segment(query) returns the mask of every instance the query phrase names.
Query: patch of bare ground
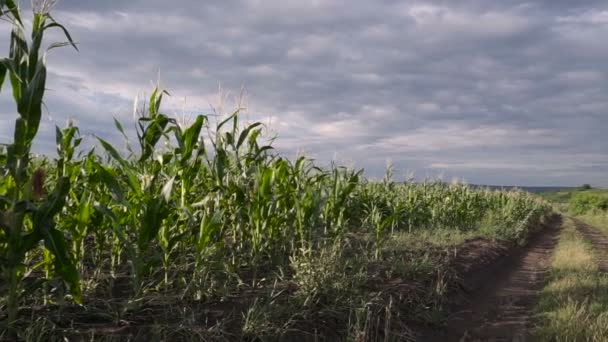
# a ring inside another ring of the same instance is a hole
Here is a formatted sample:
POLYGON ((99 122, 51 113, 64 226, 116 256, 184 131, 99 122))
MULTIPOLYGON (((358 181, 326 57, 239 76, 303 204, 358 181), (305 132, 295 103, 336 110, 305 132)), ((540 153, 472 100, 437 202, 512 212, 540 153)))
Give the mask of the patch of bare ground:
POLYGON ((598 251, 596 256, 599 268, 604 273, 608 272, 608 236, 602 232, 598 229, 589 225, 578 219, 572 218, 573 221, 577 229, 584 237, 586 239, 590 241, 595 251, 598 251))
POLYGON ((556 220, 533 236, 525 247, 512 249, 508 256, 494 259, 492 263, 485 263, 485 267, 477 267, 475 270, 463 273, 464 295, 465 301, 456 300, 445 328, 438 332, 424 336, 421 341, 524 341, 530 338, 532 331, 533 311, 544 284, 543 280, 550 265, 551 256, 557 241, 560 222, 556 220))

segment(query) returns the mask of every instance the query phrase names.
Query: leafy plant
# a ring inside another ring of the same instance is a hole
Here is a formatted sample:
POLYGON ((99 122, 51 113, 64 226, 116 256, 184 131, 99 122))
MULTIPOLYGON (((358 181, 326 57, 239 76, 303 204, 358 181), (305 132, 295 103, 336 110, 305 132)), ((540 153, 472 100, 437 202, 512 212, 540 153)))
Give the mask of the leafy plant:
POLYGON ((37 247, 40 241, 44 242, 45 249, 51 253, 55 273, 67 283, 75 301, 80 302, 79 276, 70 253, 65 236, 56 226, 55 216, 64 206, 71 184, 69 177, 63 176, 58 178, 55 187, 48 195, 44 194, 43 183, 46 172, 41 168, 32 173, 29 167, 31 147, 40 125, 47 72, 46 67, 46 52, 40 53, 45 31, 56 27, 64 32, 68 42, 51 44, 47 50, 66 45, 76 46, 66 29, 54 20, 48 12, 48 2, 40 2, 35 5, 30 42, 25 39, 25 28, 21 19, 19 9, 13 1, 5 0, 0 3, 0 14, 8 18, 13 25, 10 41, 9 57, 0 59, 0 87, 8 75, 18 114, 15 124, 13 143, 7 146, 2 166, 3 171, 2 192, 0 199, 0 226, 3 232, 0 236, 0 256, 2 271, 9 283, 8 296, 8 318, 9 326, 14 326, 18 312, 18 300, 20 289, 20 283, 24 273, 23 261, 27 253, 37 247))

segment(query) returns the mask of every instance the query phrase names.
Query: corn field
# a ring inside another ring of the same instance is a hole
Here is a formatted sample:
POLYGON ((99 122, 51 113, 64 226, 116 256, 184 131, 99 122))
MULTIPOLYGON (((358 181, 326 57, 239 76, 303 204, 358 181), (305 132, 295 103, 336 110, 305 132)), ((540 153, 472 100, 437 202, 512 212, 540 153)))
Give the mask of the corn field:
MULTIPOLYGON (((0 86, 5 83, 0 96, 13 96, 18 114, 15 124, 15 140, 0 149, 0 222, 1 312, 7 312, 6 322, 9 328, 17 326, 21 315, 19 309, 25 302, 49 307, 66 302, 86 306, 95 300, 112 300, 113 294, 100 291, 107 283, 119 283, 124 304, 119 309, 125 311, 141 306, 146 297, 168 293, 179 296, 180 300, 206 301, 220 296, 229 280, 217 276, 218 268, 254 286, 272 272, 280 273, 289 268, 293 255, 335 244, 353 234, 368 237, 376 258, 380 258, 383 243, 396 234, 415 234, 430 230, 475 231, 488 224, 504 239, 525 238, 528 228, 551 210, 545 203, 526 193, 493 191, 434 181, 419 183, 394 181, 390 167, 383 181, 368 181, 362 171, 333 165, 323 169, 304 156, 293 160, 281 156, 265 141, 263 124, 242 122, 239 109, 217 121, 210 115, 198 115, 192 123, 184 126, 163 112, 162 101, 169 94, 162 89, 154 89, 146 104, 138 106, 136 123, 137 139, 126 143, 127 148, 118 148, 102 137, 97 138, 95 149, 83 149, 79 128, 72 125, 56 130, 57 158, 33 157, 31 148, 40 123, 46 78, 45 54, 40 51, 44 31, 53 29, 64 31, 68 42, 50 46, 74 45, 67 31, 42 9, 35 13, 30 41, 26 40, 25 29, 15 3, 4 0, 0 4, 3 16, 12 20, 14 26, 10 39, 10 55, 0 61, 0 86)), ((115 120, 116 129, 127 139, 126 123, 115 120)), ((285 278, 297 277, 293 270, 285 272, 285 278)))

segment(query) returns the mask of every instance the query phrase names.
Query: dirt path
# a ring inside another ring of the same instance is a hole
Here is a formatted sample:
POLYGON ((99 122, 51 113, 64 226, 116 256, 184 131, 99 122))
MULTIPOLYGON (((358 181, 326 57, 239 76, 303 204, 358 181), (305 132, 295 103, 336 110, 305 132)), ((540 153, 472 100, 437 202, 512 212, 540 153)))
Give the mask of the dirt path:
POLYGON ((513 255, 497 269, 493 270, 495 274, 489 275, 487 283, 480 289, 474 292, 469 305, 451 315, 446 330, 428 341, 525 341, 529 339, 533 310, 544 284, 543 280, 550 263, 551 256, 557 241, 559 228, 552 227, 546 229, 539 235, 525 248, 513 255))
POLYGON ((587 239, 590 241, 595 251, 597 251, 597 259, 599 268, 603 272, 608 272, 608 236, 596 228, 589 225, 577 219, 572 218, 572 220, 576 226, 577 230, 587 239))

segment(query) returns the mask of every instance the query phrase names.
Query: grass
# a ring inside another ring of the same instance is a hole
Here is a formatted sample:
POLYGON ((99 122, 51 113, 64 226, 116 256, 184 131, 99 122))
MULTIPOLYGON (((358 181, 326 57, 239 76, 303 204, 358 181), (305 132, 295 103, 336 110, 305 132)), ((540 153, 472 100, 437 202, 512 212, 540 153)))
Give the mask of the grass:
POLYGON ((537 339, 541 341, 608 341, 608 276, 599 271, 595 253, 604 253, 604 251, 594 251, 589 243, 577 232, 571 220, 566 220, 557 246, 552 261, 547 282, 536 310, 539 318, 536 334, 537 339))
POLYGON ((597 228, 608 234, 608 211, 591 211, 580 215, 575 216, 581 220, 588 224, 597 228))
POLYGON ((570 190, 564 191, 550 192, 540 193, 539 196, 545 199, 554 203, 561 204, 568 204, 571 198, 575 192, 582 191, 584 191, 576 189, 578 190, 570 190))

